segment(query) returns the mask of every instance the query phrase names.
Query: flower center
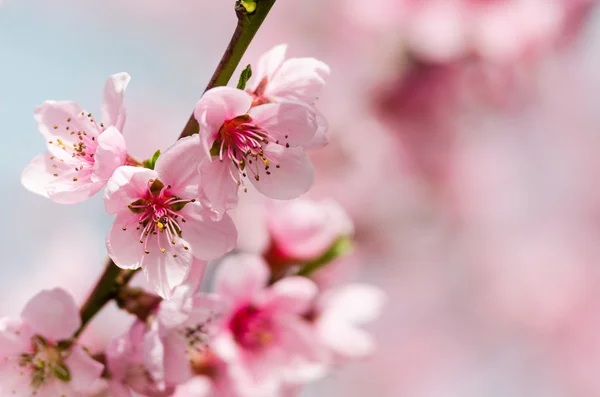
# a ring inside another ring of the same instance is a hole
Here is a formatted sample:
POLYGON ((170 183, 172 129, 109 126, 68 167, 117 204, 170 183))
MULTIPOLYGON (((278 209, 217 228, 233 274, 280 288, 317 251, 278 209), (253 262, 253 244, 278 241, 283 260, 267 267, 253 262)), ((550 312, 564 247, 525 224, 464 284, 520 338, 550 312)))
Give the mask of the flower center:
MULTIPOLYGON (((183 231, 181 225, 187 221, 178 214, 186 204, 197 201, 194 199, 188 200, 175 196, 170 193, 171 185, 165 186, 162 182, 158 180, 149 180, 147 191, 144 197, 130 204, 128 207, 132 212, 139 215, 136 229, 140 231, 140 243, 144 245, 145 254, 151 254, 150 240, 156 237, 156 242, 161 253, 166 253, 171 247, 175 247, 179 243, 183 244, 183 249, 188 250, 189 248, 182 239, 183 231)), ((125 231, 129 225, 124 225, 123 230, 125 231)), ((173 257, 177 257, 177 253, 172 253, 173 257)))
POLYGON ((35 336, 31 338, 32 353, 24 353, 19 356, 19 366, 31 370, 31 384, 34 389, 39 388, 45 382, 53 377, 64 382, 68 382, 71 378, 69 369, 63 362, 66 357, 64 350, 50 343, 40 336, 35 336))
MULTIPOLYGON (((273 162, 264 152, 264 145, 274 142, 279 145, 279 141, 274 139, 269 133, 252 123, 252 119, 250 115, 246 114, 230 120, 226 120, 219 131, 219 137, 214 143, 210 151, 212 156, 216 156, 222 161, 226 158, 230 159, 238 170, 238 175, 231 175, 238 185, 243 185, 242 177, 247 177, 249 173, 256 181, 260 181, 260 176, 264 169, 265 175, 271 175, 270 168, 273 162)), ((279 169, 279 164, 275 166, 279 169)), ((285 147, 289 147, 288 143, 285 147)))
POLYGON ((256 350, 266 347, 274 342, 274 336, 272 322, 266 313, 250 305, 239 309, 231 320, 229 326, 237 342, 246 349, 256 350))

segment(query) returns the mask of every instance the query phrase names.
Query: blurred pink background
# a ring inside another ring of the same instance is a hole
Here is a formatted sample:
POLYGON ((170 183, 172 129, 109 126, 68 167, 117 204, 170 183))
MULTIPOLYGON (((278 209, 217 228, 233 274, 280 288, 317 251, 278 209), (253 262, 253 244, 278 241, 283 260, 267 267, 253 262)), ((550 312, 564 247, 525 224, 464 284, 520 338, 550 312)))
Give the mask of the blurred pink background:
MULTIPOLYGON (((304 0, 278 0, 243 62, 244 66, 278 43, 289 43, 290 56, 316 56, 330 65, 333 73, 318 106, 330 122, 330 146, 314 154, 318 178, 310 197, 337 199, 354 218, 360 263, 345 276, 380 286, 389 296, 382 318, 369 326, 380 345, 376 355, 335 372, 329 379, 306 388, 305 396, 452 397, 590 397, 600 395, 600 191, 596 176, 600 166, 600 21, 594 0, 304 0)), ((105 263, 104 236, 112 221, 104 212, 101 197, 73 207, 60 206, 26 192, 19 182, 20 171, 45 146, 33 122, 33 108, 45 99, 72 99, 97 112, 104 82, 111 73, 126 71, 133 75, 126 102, 130 114, 124 133, 133 154, 143 158, 173 142, 183 127, 228 42, 235 23, 232 0, 105 0, 99 3, 68 0, 6 0, 0 8, 0 129, 4 142, 0 147, 3 217, 0 315, 14 315, 37 290, 63 285, 82 301, 105 263)), ((261 200, 251 193, 243 196, 234 216, 240 230, 239 249, 256 250, 265 243, 261 200)), ((97 347, 129 325, 131 319, 111 307, 95 320, 86 337, 89 344, 97 347)))

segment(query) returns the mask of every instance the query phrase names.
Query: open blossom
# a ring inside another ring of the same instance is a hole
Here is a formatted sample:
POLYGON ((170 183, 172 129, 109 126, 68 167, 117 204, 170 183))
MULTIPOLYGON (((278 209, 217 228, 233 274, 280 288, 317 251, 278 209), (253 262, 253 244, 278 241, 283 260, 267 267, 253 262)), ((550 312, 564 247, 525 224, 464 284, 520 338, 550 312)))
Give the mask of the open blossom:
POLYGON ((103 365, 92 359, 87 352, 76 344, 60 343, 72 337, 81 324, 78 309, 72 297, 61 289, 41 291, 27 303, 19 320, 0 319, 0 395, 23 397, 36 396, 40 397, 75 396, 84 391, 100 376, 103 370, 103 365))
POLYGON ((209 220, 209 212, 196 199, 199 186, 199 175, 194 165, 201 150, 197 138, 191 137, 179 141, 164 152, 157 161, 154 170, 139 167, 123 166, 118 169, 108 183, 104 199, 108 214, 117 214, 114 224, 107 237, 107 247, 109 255, 118 266, 125 269, 142 268, 149 282, 162 298, 169 298, 174 288, 182 283, 188 275, 194 258, 208 260, 221 256, 235 246, 238 237, 235 226, 229 217, 225 216, 219 221, 209 220))
POLYGON ((211 344, 212 351, 220 358, 227 363, 230 376, 236 380, 236 388, 241 395, 256 395, 264 396, 278 389, 284 380, 293 380, 294 371, 304 376, 302 364, 309 366, 319 362, 321 353, 314 333, 309 324, 303 318, 317 292, 317 288, 313 282, 305 278, 295 276, 282 279, 271 286, 267 286, 270 275, 267 266, 261 258, 250 254, 242 254, 224 259, 215 277, 215 291, 227 306, 228 310, 219 323, 219 327, 211 344))
POLYGON ((253 105, 290 100, 300 101, 312 105, 318 98, 330 72, 329 68, 325 63, 313 58, 295 58, 285 59, 287 45, 281 44, 273 48, 261 57, 251 79, 246 88, 254 97, 253 105))
POLYGON ((332 200, 315 201, 307 199, 297 199, 292 201, 277 203, 271 207, 267 215, 267 224, 272 243, 271 251, 279 258, 285 260, 297 260, 304 261, 317 259, 328 251, 338 239, 351 236, 354 230, 352 222, 348 215, 340 205, 332 200))
POLYGON ((200 191, 202 203, 213 210, 219 218, 227 210, 233 208, 237 203, 239 186, 244 186, 248 179, 263 195, 277 199, 292 199, 306 192, 312 185, 314 176, 313 168, 303 149, 303 145, 309 143, 314 136, 317 129, 316 116, 313 108, 298 102, 278 102, 252 107, 253 97, 245 91, 227 87, 217 87, 206 92, 196 106, 194 114, 200 125, 199 138, 207 157, 199 167, 203 182, 200 191))
POLYGON ((38 123, 39 130, 47 141, 49 151, 38 156, 26 167, 21 178, 23 185, 32 192, 48 197, 57 203, 70 204, 84 201, 102 189, 115 170, 126 163, 128 157, 124 139, 121 133, 126 117, 125 109, 123 105, 123 95, 131 77, 127 73, 121 73, 110 76, 106 84, 104 94, 104 102, 101 109, 102 123, 75 103, 67 101, 46 101, 35 110, 35 118, 38 123))
POLYGON ((331 70, 328 65, 314 58, 295 58, 285 59, 287 44, 279 44, 261 56, 251 79, 246 87, 248 92, 254 97, 253 106, 257 106, 268 103, 286 101, 299 101, 312 106, 316 113, 317 117, 318 128, 312 140, 306 144, 305 148, 315 149, 323 147, 328 143, 326 134, 328 127, 327 121, 314 107, 316 101, 319 97, 331 70))

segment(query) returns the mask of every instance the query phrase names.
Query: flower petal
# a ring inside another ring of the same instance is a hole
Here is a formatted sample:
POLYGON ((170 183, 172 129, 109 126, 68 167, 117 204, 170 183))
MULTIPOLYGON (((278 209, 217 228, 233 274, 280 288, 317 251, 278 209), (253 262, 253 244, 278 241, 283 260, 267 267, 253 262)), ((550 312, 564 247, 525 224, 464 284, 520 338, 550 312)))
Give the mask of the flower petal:
POLYGON ((297 102, 288 102, 271 103, 255 107, 251 109, 250 114, 256 124, 269 133, 281 145, 299 146, 309 142, 314 136, 317 130, 316 112, 310 106, 297 102))
POLYGON ((57 288, 52 290, 43 290, 31 299, 26 305, 21 314, 21 319, 26 323, 30 325, 35 332, 44 337, 56 341, 71 338, 81 325, 81 321, 78 308, 72 296, 62 289, 57 288))
POLYGON ((298 314, 304 314, 309 310, 318 292, 318 288, 314 282, 306 278, 298 276, 291 276, 282 279, 274 284, 259 297, 259 304, 272 310, 298 314))
POLYGON ((230 302, 249 302, 253 297, 257 293, 265 288, 268 282, 270 276, 268 266, 260 256, 249 254, 239 254, 228 256, 222 260, 216 273, 214 283, 215 289, 215 293, 230 302))
POLYGON ((309 141, 301 146, 306 150, 315 150, 323 148, 329 144, 328 132, 329 126, 328 122, 324 116, 320 112, 315 109, 316 115, 317 129, 315 135, 309 141))
POLYGON ((118 167, 122 166, 125 164, 127 156, 127 150, 124 138, 120 132, 114 127, 108 127, 98 138, 98 147, 95 154, 94 171, 92 177, 92 181, 108 181, 118 167))
POLYGON ((321 338, 326 345, 336 353, 345 357, 363 357, 371 353, 374 349, 374 341, 368 332, 351 326, 332 317, 326 316, 318 321, 316 326, 321 338))
POLYGON ((191 251, 196 258, 200 259, 209 260, 214 259, 224 254, 234 248, 237 242, 237 230, 232 220, 228 215, 224 215, 220 221, 212 221, 210 218, 210 212, 205 209, 198 203, 189 203, 181 210, 181 214, 186 220, 185 224, 180 224, 182 227, 182 236, 190 245, 191 251))
POLYGON ((260 57, 255 70, 254 73, 255 78, 247 84, 249 87, 253 87, 251 91, 254 91, 265 76, 269 81, 284 61, 287 50, 287 44, 279 44, 265 53, 260 57))
POLYGON ((274 144, 268 144, 264 150, 264 154, 271 161, 270 175, 262 174, 258 181, 254 178, 249 178, 258 191, 268 197, 282 200, 293 199, 308 191, 314 182, 314 169, 308 158, 302 148, 286 148, 282 146, 274 144))
POLYGON ((156 242, 153 236, 150 236, 147 244, 149 253, 145 253, 142 259, 142 268, 150 284, 161 297, 165 299, 170 299, 175 288, 184 282, 189 272, 193 259, 191 249, 187 250, 183 248, 185 243, 168 246, 165 244, 165 252, 161 252, 160 246, 156 242))
POLYGON ((204 157, 197 137, 191 136, 179 140, 164 152, 160 156, 155 165, 155 170, 158 174, 161 181, 166 185, 171 185, 170 192, 177 196, 188 199, 196 198, 198 195, 198 188, 200 181, 200 173, 195 165, 201 162, 204 157))
POLYGON ((52 167, 53 163, 50 159, 51 154, 47 152, 37 156, 30 162, 24 170, 21 176, 21 182, 26 189, 41 196, 48 197, 47 186, 52 180, 54 172, 52 167))
POLYGON ((108 180, 104 197, 105 207, 109 215, 124 210, 128 210, 127 206, 140 198, 144 198, 148 190, 150 180, 155 180, 158 176, 155 170, 150 170, 145 168, 128 166, 123 166, 115 170, 112 177, 108 180))
POLYGON ((69 101, 47 101, 35 109, 34 116, 38 124, 38 128, 47 140, 49 149, 52 153, 58 156, 65 156, 65 152, 61 143, 65 146, 70 147, 75 143, 80 141, 76 132, 86 133, 89 138, 96 138, 100 133, 99 127, 93 119, 91 115, 87 113, 76 103, 69 101))
POLYGON ((212 382, 209 377, 205 376, 197 376, 182 385, 178 386, 175 393, 172 397, 208 397, 215 394, 211 394, 212 388, 212 382))
POLYGON ((185 289, 185 294, 189 296, 193 295, 199 292, 204 276, 207 265, 206 261, 195 258, 193 258, 192 264, 189 272, 183 284, 178 287, 178 289, 185 289))
POLYGON ((164 379, 167 384, 172 385, 178 385, 192 378, 193 375, 191 371, 190 360, 188 356, 184 353, 189 349, 189 345, 187 339, 176 330, 171 331, 163 341, 164 351, 164 379))
POLYGON ((283 100, 296 100, 304 102, 308 104, 313 104, 318 98, 330 72, 330 68, 325 63, 313 58, 292 58, 285 61, 273 76, 267 88, 266 95, 278 101, 283 100))
POLYGON ((107 236, 106 243, 107 250, 110 257, 119 268, 126 269, 136 269, 140 267, 144 254, 144 245, 140 243, 140 232, 137 228, 138 224, 138 218, 128 210, 126 210, 118 214, 107 236))
POLYGON ((69 383, 70 387, 76 391, 86 391, 101 375, 104 369, 104 365, 94 359, 86 352, 81 347, 76 346, 72 348, 70 356, 67 359, 65 363, 69 369, 71 377, 71 379, 69 383))
POLYGON ((62 178, 52 181, 48 188, 48 194, 50 199, 55 202, 61 204, 75 204, 86 200, 94 195, 101 190, 104 185, 104 182, 93 182, 87 181, 79 174, 71 174, 74 175, 79 175, 72 178, 67 174, 62 174, 62 178), (77 182, 72 179, 77 177, 77 182))
POLYGON ((238 202, 238 193, 239 187, 233 177, 238 177, 239 173, 231 161, 221 161, 217 159, 212 161, 207 158, 198 166, 198 172, 200 173, 202 182, 199 187, 198 193, 202 206, 212 211, 215 214, 211 216, 213 220, 221 220, 227 210, 235 208, 238 202))
POLYGON ((385 301, 385 293, 380 289, 370 285, 355 283, 343 286, 327 292, 322 296, 320 305, 327 315, 333 315, 350 323, 355 324, 363 324, 374 320, 380 315, 385 301))
POLYGON ((102 120, 106 126, 115 126, 120 131, 122 131, 126 118, 126 110, 123 105, 123 101, 124 93, 129 83, 131 78, 128 73, 122 72, 110 76, 106 83, 104 91, 104 99, 101 108, 101 112, 102 120))
POLYGON ((200 139, 208 157, 212 144, 218 137, 219 131, 225 121, 247 113, 251 106, 253 99, 251 95, 241 90, 229 87, 217 87, 207 91, 202 97, 197 104, 194 111, 194 115, 199 124, 199 133, 200 139))

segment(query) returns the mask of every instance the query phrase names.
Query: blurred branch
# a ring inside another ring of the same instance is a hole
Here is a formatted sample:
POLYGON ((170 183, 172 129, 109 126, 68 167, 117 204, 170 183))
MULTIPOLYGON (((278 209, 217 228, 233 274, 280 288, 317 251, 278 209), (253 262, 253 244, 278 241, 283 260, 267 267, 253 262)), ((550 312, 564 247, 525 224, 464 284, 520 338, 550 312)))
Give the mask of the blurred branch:
POLYGON ((117 297, 121 289, 127 285, 137 270, 123 270, 116 266, 113 261, 109 258, 106 265, 105 269, 88 298, 82 306, 80 312, 81 319, 82 323, 75 335, 75 339, 80 335, 93 317, 111 300, 117 297))
MULTIPOLYGON (((235 9, 237 16, 237 25, 229 44, 224 53, 214 73, 204 92, 214 87, 227 85, 234 73, 242 57, 274 4, 276 0, 238 0, 235 5, 235 9)), ((179 138, 186 137, 195 134, 199 132, 199 126, 197 121, 192 113, 179 138)))
MULTIPOLYGON (((274 4, 276 0, 236 0, 235 9, 238 21, 235 31, 225 52, 205 90, 206 91, 214 87, 227 85, 245 52, 274 4)), ((137 270, 123 270, 117 267, 112 260, 108 259, 105 269, 80 311, 82 325, 75 335, 75 339, 81 334, 90 321, 109 301, 118 297, 120 293, 127 285, 137 270)), ((199 128, 197 122, 192 114, 180 136, 181 138, 198 133, 199 128)))

